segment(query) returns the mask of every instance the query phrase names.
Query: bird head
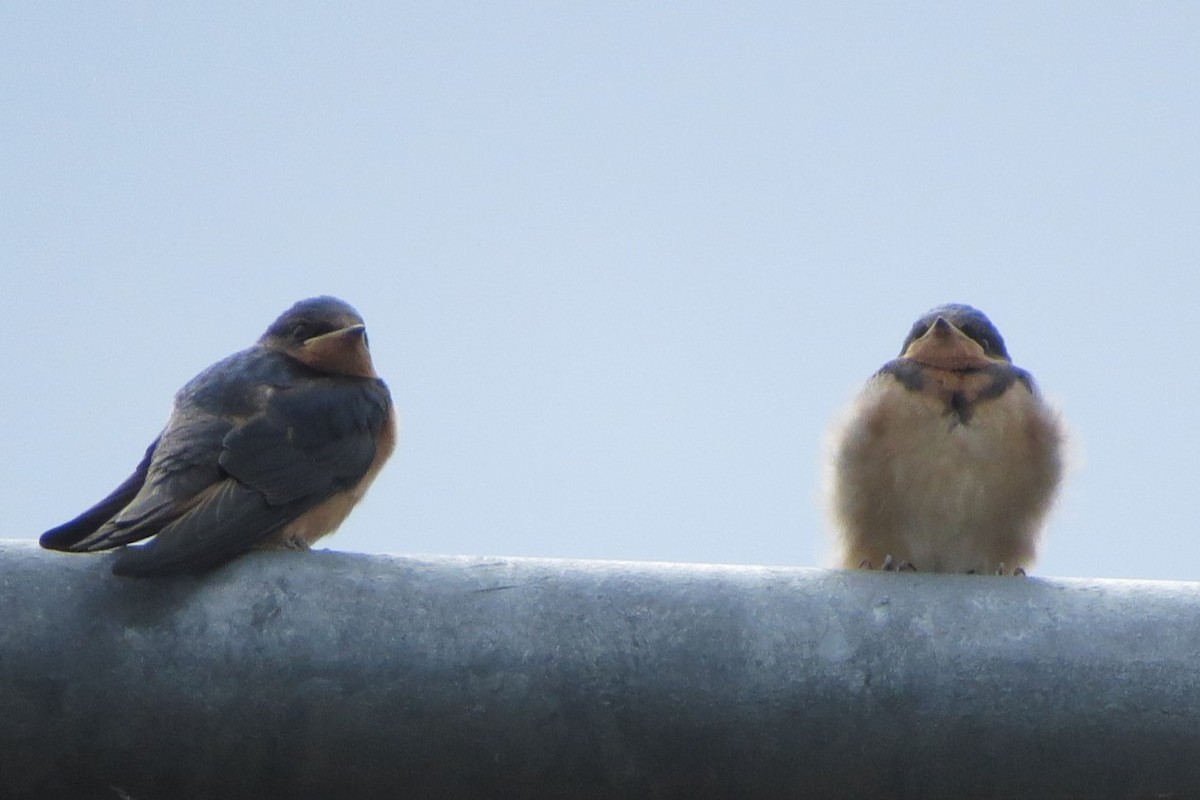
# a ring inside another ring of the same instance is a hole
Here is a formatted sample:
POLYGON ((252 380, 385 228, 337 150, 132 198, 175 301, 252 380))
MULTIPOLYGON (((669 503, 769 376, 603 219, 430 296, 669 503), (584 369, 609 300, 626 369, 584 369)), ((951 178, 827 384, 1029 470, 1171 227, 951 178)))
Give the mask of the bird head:
POLYGON ((369 378, 377 377, 370 355, 365 325, 362 318, 354 308, 340 299, 328 295, 299 301, 281 315, 267 330, 259 340, 260 344, 276 349, 315 370, 334 375, 369 378))
POLYGON ((1001 335, 985 314, 972 306, 961 304, 947 304, 932 309, 915 322, 902 346, 900 356, 924 365, 947 370, 963 370, 984 368, 995 363, 1009 363, 1010 359, 1001 335))

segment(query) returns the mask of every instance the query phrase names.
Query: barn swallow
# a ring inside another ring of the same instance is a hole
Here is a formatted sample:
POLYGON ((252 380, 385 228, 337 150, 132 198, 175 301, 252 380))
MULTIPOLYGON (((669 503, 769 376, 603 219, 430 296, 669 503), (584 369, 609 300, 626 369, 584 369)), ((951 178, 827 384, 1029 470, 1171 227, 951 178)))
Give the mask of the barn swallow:
POLYGON ((1065 430, 1057 413, 1042 399, 1029 372, 1013 365, 999 331, 982 312, 968 305, 952 304, 936 307, 917 320, 904 340, 899 357, 885 364, 865 385, 834 438, 830 470, 830 509, 840 536, 841 563, 845 567, 903 567, 936 572, 1023 574, 1034 558, 1038 536, 1063 474, 1065 430))
POLYGON ((177 394, 169 421, 130 477, 91 509, 40 537, 42 547, 73 552, 107 550, 154 536, 148 544, 125 548, 114 562, 113 573, 140 577, 199 572, 216 566, 260 545, 304 548, 338 527, 366 491, 396 445, 396 420, 389 390, 373 369, 364 322, 352 306, 336 298, 325 296, 302 300, 283 313, 253 346, 217 362, 188 382, 177 394))

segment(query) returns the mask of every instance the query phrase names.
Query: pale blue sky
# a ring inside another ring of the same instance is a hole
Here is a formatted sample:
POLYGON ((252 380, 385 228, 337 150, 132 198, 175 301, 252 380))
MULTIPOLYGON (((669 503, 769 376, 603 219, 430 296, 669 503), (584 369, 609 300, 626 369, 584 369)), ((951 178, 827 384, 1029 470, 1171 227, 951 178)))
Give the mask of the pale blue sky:
POLYGON ((174 390, 210 362, 250 344, 281 310, 305 295, 336 293, 366 316, 376 362, 405 417, 402 446, 364 503, 327 546, 346 550, 823 565, 831 552, 819 494, 822 440, 832 418, 927 308, 949 300, 977 304, 1000 326, 1016 363, 1032 371, 1074 430, 1076 460, 1035 574, 1200 579, 1195 506, 1200 419, 1184 413, 1200 394, 1194 354, 1200 266, 1200 5, 1182 3, 708 4, 21 3, 0 5, 0 266, 9 318, 0 425, 1 537, 32 538, 96 501, 127 475, 165 420, 174 390))

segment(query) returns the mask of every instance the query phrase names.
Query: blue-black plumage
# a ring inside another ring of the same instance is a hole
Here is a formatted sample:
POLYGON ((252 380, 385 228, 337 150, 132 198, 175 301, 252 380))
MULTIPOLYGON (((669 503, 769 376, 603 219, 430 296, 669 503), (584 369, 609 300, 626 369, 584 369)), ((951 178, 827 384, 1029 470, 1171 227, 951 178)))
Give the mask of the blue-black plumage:
POLYGON ((336 528, 360 499, 396 445, 395 413, 387 386, 374 372, 361 315, 341 299, 324 296, 300 301, 284 312, 252 347, 221 360, 196 376, 177 393, 171 418, 132 475, 104 500, 74 519, 41 535, 42 547, 75 552, 106 550, 153 537, 149 543, 121 551, 112 570, 121 575, 150 576, 201 571, 218 565, 254 547, 266 545, 305 547, 336 528))

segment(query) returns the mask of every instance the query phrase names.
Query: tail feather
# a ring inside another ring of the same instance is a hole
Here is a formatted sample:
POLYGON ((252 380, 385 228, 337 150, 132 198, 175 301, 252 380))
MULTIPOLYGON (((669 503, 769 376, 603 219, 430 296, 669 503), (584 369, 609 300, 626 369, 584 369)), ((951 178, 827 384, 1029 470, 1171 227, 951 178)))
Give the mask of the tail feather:
MULTIPOLYGON (((73 519, 42 534, 38 542, 43 548, 64 551, 76 551, 80 542, 95 533, 130 503, 137 495, 144 485, 151 459, 158 444, 157 438, 149 447, 134 473, 106 497, 94 506, 73 519)), ((117 542, 106 546, 115 548, 117 542)))

